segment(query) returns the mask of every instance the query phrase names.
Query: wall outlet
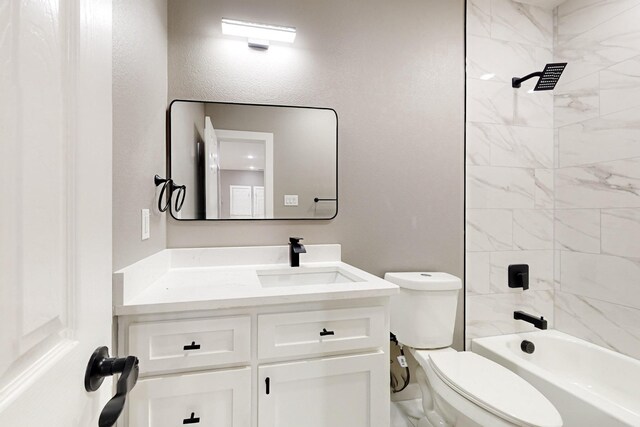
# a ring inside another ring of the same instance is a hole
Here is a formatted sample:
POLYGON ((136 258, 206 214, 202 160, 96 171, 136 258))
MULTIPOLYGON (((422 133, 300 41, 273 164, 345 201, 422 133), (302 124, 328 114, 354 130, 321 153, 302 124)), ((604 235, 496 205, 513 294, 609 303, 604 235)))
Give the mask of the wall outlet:
POLYGON ((298 206, 298 195, 285 195, 284 198, 284 206, 298 206))
POLYGON ((150 238, 150 213, 149 209, 142 209, 141 214, 141 238, 142 240, 146 240, 150 238))

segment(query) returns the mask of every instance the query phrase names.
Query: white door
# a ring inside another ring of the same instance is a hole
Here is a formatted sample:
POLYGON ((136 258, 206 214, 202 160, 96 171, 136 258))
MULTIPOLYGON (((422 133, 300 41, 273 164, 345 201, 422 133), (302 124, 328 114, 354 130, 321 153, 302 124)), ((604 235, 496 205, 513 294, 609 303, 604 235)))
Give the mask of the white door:
POLYGON ((382 353, 356 355, 263 366, 259 367, 258 427, 328 427, 389 427, 388 393, 384 391, 388 389, 388 373, 386 367, 386 356, 382 353))
POLYGON ((96 347, 111 343, 111 88, 111 0, 44 0, 40 1, 2 0, 0 5, 0 196, 3 217, 0 223, 0 426, 97 427, 97 417, 111 390, 109 381, 96 393, 87 393, 84 388, 84 373, 89 357, 96 347))
POLYGON ((265 218, 265 190, 264 186, 253 186, 253 218, 265 218))
POLYGON ((252 214, 252 186, 230 185, 230 218, 251 218, 252 214))
POLYGON ((215 219, 219 218, 219 201, 218 190, 219 186, 218 179, 219 168, 218 149, 218 141, 214 127, 209 116, 205 116, 204 136, 205 144, 205 188, 206 210, 206 219, 215 219))
POLYGON ((140 380, 131 395, 130 401, 128 427, 171 427, 194 424, 200 427, 251 427, 251 368, 224 370, 140 380))

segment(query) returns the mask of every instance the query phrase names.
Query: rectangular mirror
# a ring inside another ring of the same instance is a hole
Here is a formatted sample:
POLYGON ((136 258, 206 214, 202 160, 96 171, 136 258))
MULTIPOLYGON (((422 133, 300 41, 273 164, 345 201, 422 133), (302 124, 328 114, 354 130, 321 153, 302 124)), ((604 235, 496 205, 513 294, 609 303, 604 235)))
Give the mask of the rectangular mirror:
POLYGON ((249 220, 272 219, 333 219, 337 214, 337 114, 333 109, 175 100, 171 103, 168 160, 169 175, 177 185, 186 187, 183 205, 177 213, 173 202, 171 215, 178 220, 249 220))

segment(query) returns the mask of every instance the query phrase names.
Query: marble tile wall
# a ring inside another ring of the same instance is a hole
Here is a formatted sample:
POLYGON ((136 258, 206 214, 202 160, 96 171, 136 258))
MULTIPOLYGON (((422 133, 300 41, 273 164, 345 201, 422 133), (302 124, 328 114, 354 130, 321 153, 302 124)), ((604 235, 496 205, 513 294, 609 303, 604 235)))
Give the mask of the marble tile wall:
POLYGON ((538 315, 544 315, 553 325, 554 309, 554 197, 555 135, 553 123, 554 98, 551 92, 528 92, 534 85, 527 81, 520 90, 511 88, 511 79, 537 71, 553 60, 554 26, 554 12, 508 0, 469 0, 467 10, 467 188, 466 267, 467 345, 472 338, 532 330, 531 324, 513 320, 513 310, 523 310, 538 315), (530 290, 510 289, 507 282, 507 265, 525 263, 530 265, 530 290))
POLYGON ((556 132, 555 207, 555 327, 560 330, 640 359, 640 24, 640 0, 568 0, 556 9, 554 60, 569 63, 554 93, 554 115, 556 132))

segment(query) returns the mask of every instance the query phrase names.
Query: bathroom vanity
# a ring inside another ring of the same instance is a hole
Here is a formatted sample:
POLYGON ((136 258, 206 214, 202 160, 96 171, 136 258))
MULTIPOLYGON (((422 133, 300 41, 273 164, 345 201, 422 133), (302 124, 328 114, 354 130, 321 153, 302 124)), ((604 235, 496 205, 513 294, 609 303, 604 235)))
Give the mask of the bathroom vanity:
POLYGON ((288 246, 234 248, 168 249, 113 274, 117 355, 134 355, 139 358, 140 377, 130 396, 119 427, 157 427, 187 425, 224 427, 359 426, 385 427, 389 425, 388 351, 389 333, 389 297, 398 291, 395 285, 340 261, 340 245, 306 245, 307 253, 301 255, 301 267, 288 267, 288 246))

